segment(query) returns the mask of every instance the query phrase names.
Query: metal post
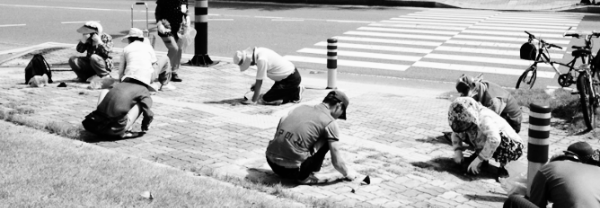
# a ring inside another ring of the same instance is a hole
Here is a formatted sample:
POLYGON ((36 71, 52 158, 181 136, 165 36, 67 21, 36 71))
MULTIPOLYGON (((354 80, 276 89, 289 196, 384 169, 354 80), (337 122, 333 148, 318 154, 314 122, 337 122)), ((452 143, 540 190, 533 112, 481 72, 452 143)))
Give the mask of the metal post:
POLYGON ((195 52, 194 57, 187 64, 198 66, 204 66, 204 67, 216 64, 210 58, 208 54, 208 0, 196 0, 195 7, 195 22, 194 26, 197 32, 197 34, 194 40, 195 52))
POLYGON ((327 55, 328 81, 327 88, 325 89, 336 89, 337 69, 337 39, 335 38, 330 38, 326 41, 328 42, 327 49, 327 55))
POLYGON ((528 142, 528 152, 527 156, 528 160, 527 185, 527 192, 528 196, 531 189, 533 179, 539 169, 548 162, 549 156, 549 143, 551 110, 549 106, 543 106, 531 103, 530 105, 529 128, 528 133, 529 137, 528 142))

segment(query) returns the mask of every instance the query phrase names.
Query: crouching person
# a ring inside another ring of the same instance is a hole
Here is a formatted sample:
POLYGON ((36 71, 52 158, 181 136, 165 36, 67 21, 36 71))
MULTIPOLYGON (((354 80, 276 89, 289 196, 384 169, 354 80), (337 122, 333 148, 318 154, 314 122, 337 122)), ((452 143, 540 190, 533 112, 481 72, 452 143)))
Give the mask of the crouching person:
POLYGON ((103 32, 102 27, 99 22, 92 21, 88 21, 76 31, 82 34, 82 38, 76 47, 77 52, 82 53, 86 53, 86 56, 82 57, 74 56, 69 58, 69 65, 78 77, 74 81, 83 82, 88 82, 97 77, 102 78, 109 77, 113 66, 112 56, 111 56, 113 44, 111 36, 103 32))
POLYGON ((347 96, 341 91, 334 90, 329 93, 321 103, 314 106, 304 105, 298 107, 292 110, 285 116, 280 119, 274 139, 270 141, 266 151, 266 158, 268 163, 274 172, 281 177, 291 179, 303 184, 313 184, 330 182, 341 178, 319 178, 312 173, 319 172, 327 152, 331 152, 331 158, 334 168, 341 173, 344 179, 353 180, 356 178, 356 174, 350 172, 346 166, 338 148, 340 136, 339 129, 335 119, 346 119, 346 110, 349 104, 347 96))
POLYGON ((139 70, 137 74, 126 76, 121 83, 119 83, 109 90, 103 90, 99 98, 97 109, 88 115, 82 123, 86 130, 99 135, 123 138, 128 138, 140 135, 131 131, 133 125, 140 115, 143 115, 141 130, 145 133, 149 128, 154 115, 150 108, 153 102, 150 93, 157 91, 149 84, 152 71, 147 71, 139 70))

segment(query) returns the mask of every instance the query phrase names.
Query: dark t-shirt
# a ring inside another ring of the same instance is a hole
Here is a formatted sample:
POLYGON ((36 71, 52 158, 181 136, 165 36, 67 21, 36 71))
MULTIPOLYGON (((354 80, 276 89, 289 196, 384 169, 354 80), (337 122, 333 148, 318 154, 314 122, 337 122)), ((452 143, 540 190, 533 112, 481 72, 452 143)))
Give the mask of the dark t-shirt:
POLYGON ((139 104, 141 108, 142 114, 146 117, 153 118, 153 113, 150 109, 152 105, 152 100, 149 92, 146 86, 140 83, 123 82, 118 84, 110 90, 101 102, 97 107, 97 111, 103 114, 109 118, 121 118, 127 115, 131 108, 137 104, 139 104))
POLYGON ((323 104, 319 104, 314 106, 302 105, 292 110, 280 120, 274 139, 270 141, 266 151, 267 157, 272 158, 274 163, 287 167, 299 167, 301 163, 314 153, 314 146, 319 140, 335 141, 339 141, 339 128, 335 120, 331 115, 329 109, 323 104))
POLYGON ((546 207, 548 201, 552 202, 554 208, 600 208, 600 167, 571 161, 555 161, 544 165, 538 172, 533 180, 530 195, 530 201, 540 207, 546 207))
POLYGON ((520 106, 511 94, 500 86, 494 83, 491 83, 484 80, 483 84, 487 85, 487 89, 485 92, 481 92, 474 98, 478 101, 483 105, 488 108, 493 105, 493 98, 498 98, 507 104, 504 109, 499 115, 507 115, 512 118, 516 117, 521 116, 521 111, 520 106))

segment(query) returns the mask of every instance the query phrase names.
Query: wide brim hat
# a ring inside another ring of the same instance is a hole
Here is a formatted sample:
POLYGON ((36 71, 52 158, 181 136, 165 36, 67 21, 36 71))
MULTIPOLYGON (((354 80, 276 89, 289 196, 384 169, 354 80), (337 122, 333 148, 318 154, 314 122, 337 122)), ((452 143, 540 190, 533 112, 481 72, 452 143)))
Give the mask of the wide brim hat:
POLYGON ((239 66, 239 67, 242 72, 246 70, 251 66, 252 60, 252 52, 253 54, 252 48, 247 48, 249 49, 238 51, 236 51, 233 57, 233 63, 239 66))
POLYGON ((129 33, 121 39, 121 42, 126 43, 128 43, 128 38, 132 37, 137 38, 144 38, 144 36, 143 31, 137 28, 131 28, 129 31, 129 33))
POLYGON ((149 91, 153 92, 157 92, 157 91, 156 87, 151 84, 151 80, 153 72, 152 70, 133 70, 131 71, 126 71, 126 73, 122 79, 121 81, 123 81, 127 79, 128 78, 134 79, 147 87, 149 91))
POLYGON ((99 22, 93 21, 89 21, 84 24, 84 25, 77 29, 77 32, 80 33, 84 34, 93 33, 102 33, 102 27, 99 22))

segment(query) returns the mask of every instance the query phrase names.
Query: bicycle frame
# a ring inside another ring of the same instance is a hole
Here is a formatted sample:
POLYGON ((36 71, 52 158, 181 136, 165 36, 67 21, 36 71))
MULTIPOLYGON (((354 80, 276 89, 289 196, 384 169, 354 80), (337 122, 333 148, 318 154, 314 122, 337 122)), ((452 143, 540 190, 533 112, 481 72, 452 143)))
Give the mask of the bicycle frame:
POLYGON ((560 62, 552 61, 548 54, 549 54, 548 49, 546 46, 544 46, 541 42, 537 45, 539 45, 538 54, 533 64, 533 66, 537 66, 538 63, 544 63, 550 65, 558 76, 562 75, 561 71, 556 67, 555 68, 554 64, 559 64, 557 65, 568 67, 569 69, 570 70, 566 73, 570 73, 573 69, 577 70, 577 68, 575 68, 575 64, 578 58, 580 58, 582 62, 582 64, 589 64, 588 62, 592 59, 591 55, 589 55, 589 57, 586 63, 586 56, 581 56, 573 57, 573 59, 569 62, 565 64, 560 62))

